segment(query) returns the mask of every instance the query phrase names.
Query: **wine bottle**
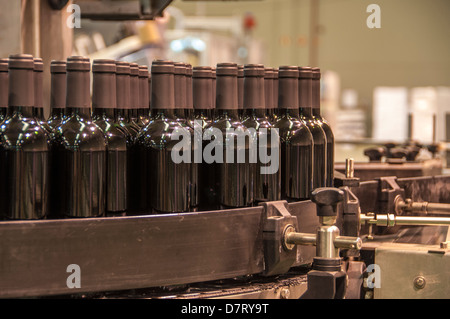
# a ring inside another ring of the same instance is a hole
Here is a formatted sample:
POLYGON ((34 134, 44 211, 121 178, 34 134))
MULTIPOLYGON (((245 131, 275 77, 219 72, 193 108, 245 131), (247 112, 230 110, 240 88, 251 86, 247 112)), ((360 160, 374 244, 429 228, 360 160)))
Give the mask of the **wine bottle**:
POLYGON ((52 215, 56 217, 100 217, 105 216, 106 204, 106 188, 107 146, 105 137, 102 131, 92 120, 91 114, 90 87, 90 62, 88 58, 80 56, 72 56, 67 59, 66 69, 67 73, 66 107, 67 111, 67 119, 53 130, 51 143, 52 157, 52 215))
POLYGON ((127 208, 127 151, 129 139, 127 131, 116 121, 115 111, 117 106, 116 101, 116 65, 114 60, 98 59, 93 61, 92 69, 93 77, 92 104, 92 117, 93 121, 102 131, 106 138, 107 144, 106 186, 106 216, 124 216, 127 208))
POLYGON ((205 146, 204 159, 209 165, 207 170, 210 172, 211 180, 210 188, 211 194, 218 193, 216 201, 218 208, 234 208, 251 206, 253 202, 252 183, 251 177, 252 169, 249 163, 249 142, 248 138, 245 139, 244 154, 244 160, 238 161, 236 157, 239 157, 237 144, 238 136, 245 132, 246 130, 239 117, 238 100, 238 86, 237 82, 238 68, 237 63, 218 63, 216 69, 216 75, 217 79, 216 88, 216 117, 212 124, 206 128, 204 135, 209 135, 212 141, 205 146), (205 159, 205 153, 207 149, 212 149, 211 154, 211 158, 205 159))
POLYGON ((6 118, 8 106, 8 59, 0 59, 0 124, 6 118))
POLYGON ((272 81, 273 87, 273 102, 272 104, 274 108, 273 112, 272 121, 274 124, 278 119, 279 115, 278 100, 278 68, 273 68, 273 77, 272 81))
POLYGON ((136 63, 130 63, 130 112, 129 110, 130 116, 130 120, 140 128, 143 126, 139 122, 139 111, 140 107, 139 102, 139 65, 136 63))
POLYGON ((42 58, 34 58, 34 111, 35 116, 40 126, 44 129, 47 134, 50 134, 51 130, 50 126, 47 123, 44 117, 43 94, 43 73, 44 67, 42 58))
POLYGON ((192 85, 194 114, 194 143, 197 141, 201 148, 200 152, 194 152, 193 161, 199 165, 198 172, 199 210, 209 210, 214 209, 214 199, 217 198, 217 194, 211 193, 209 189, 209 181, 211 178, 208 173, 208 164, 202 160, 203 148, 203 132, 212 122, 212 113, 213 109, 212 100, 213 88, 212 71, 211 67, 205 66, 193 67, 192 85))
MULTIPOLYGON (((140 150, 141 160, 148 168, 143 174, 140 182, 142 190, 140 196, 144 207, 146 198, 150 200, 148 204, 152 208, 154 213, 178 213, 190 211, 190 195, 191 163, 182 160, 178 162, 173 159, 172 153, 179 153, 174 148, 180 141, 180 136, 184 137, 190 134, 186 127, 181 124, 175 117, 174 63, 166 60, 154 60, 151 68, 152 76, 152 93, 151 102, 153 117, 153 121, 146 126, 146 131, 142 131, 137 141, 140 150)), ((192 149, 184 150, 187 154, 191 154, 192 149)))
POLYGON ((193 69, 190 63, 185 64, 186 70, 185 79, 186 89, 186 93, 185 114, 188 128, 191 133, 191 148, 192 146, 191 165, 190 194, 189 202, 190 200, 190 211, 198 211, 200 202, 200 191, 199 180, 200 166, 201 164, 194 160, 195 154, 201 152, 202 138, 201 134, 195 134, 194 129, 195 124, 194 121, 193 90, 192 75, 193 77, 193 69))
POLYGON ((150 118, 149 110, 148 79, 149 75, 148 71, 148 67, 144 65, 139 65, 139 77, 138 75, 139 82, 139 95, 138 102, 139 100, 138 120, 138 124, 141 128, 145 126, 149 123, 150 118))
POLYGON ((186 74, 185 72, 186 81, 185 79, 186 89, 186 93, 185 116, 188 124, 192 129, 193 127, 194 114, 193 97, 192 79, 193 73, 193 69, 191 64, 187 63, 185 64, 186 68, 186 74))
POLYGON ((8 67, 9 71, 8 84, 8 114, 0 127, 0 197, 1 212, 7 220, 41 219, 48 216, 49 202, 49 170, 50 156, 48 140, 46 131, 39 124, 34 116, 34 65, 33 56, 26 54, 9 55, 8 67))
POLYGON ((289 201, 309 199, 312 188, 312 170, 313 140, 312 135, 305 123, 299 119, 298 96, 298 67, 294 66, 280 66, 278 74, 278 108, 279 117, 274 127, 279 129, 281 149, 281 198, 289 201))
POLYGON ((149 119, 149 123, 152 119, 153 113, 152 114, 151 103, 151 73, 149 69, 148 78, 148 86, 147 84, 148 92, 148 103, 149 111, 148 109, 149 119))
POLYGON ((320 68, 316 67, 312 68, 312 72, 313 76, 312 81, 312 114, 315 121, 320 125, 324 132, 326 136, 326 187, 333 187, 334 171, 334 135, 330 126, 328 122, 322 117, 321 112, 320 80, 321 77, 320 68))
MULTIPOLYGON (((120 126, 127 131, 128 140, 127 143, 127 202, 127 215, 133 215, 147 212, 147 203, 141 211, 140 204, 142 187, 139 183, 141 178, 147 167, 147 163, 140 156, 136 141, 139 133, 141 133, 140 128, 132 119, 132 114, 130 92, 130 63, 123 61, 116 61, 116 119, 120 126)), ((147 186, 144 183, 143 187, 147 186)))
POLYGON ((244 65, 238 65, 238 80, 237 78, 238 86, 238 113, 239 117, 241 120, 245 120, 245 116, 246 116, 244 109, 244 65))
POLYGON ((214 67, 211 68, 212 72, 212 91, 213 89, 212 96, 212 106, 213 106, 212 110, 211 119, 214 120, 216 116, 216 68, 214 67))
POLYGON ((133 141, 139 132, 140 128, 132 119, 132 115, 130 91, 130 63, 123 61, 116 61, 116 117, 118 122, 121 126, 127 130, 133 141))
POLYGON ((300 118, 306 125, 309 129, 313 137, 314 146, 313 155, 313 189, 326 186, 326 136, 322 128, 312 116, 312 72, 310 67, 299 67, 299 79, 298 83, 299 91, 299 106, 300 118))
POLYGON ((183 125, 188 125, 188 123, 185 112, 186 111, 187 93, 186 88, 187 90, 186 81, 186 64, 182 62, 174 62, 174 93, 175 109, 174 109, 176 120, 183 125))
POLYGON ((65 108, 66 92, 66 61, 54 60, 50 64, 51 80, 51 86, 50 109, 50 115, 47 121, 47 123, 51 131, 56 127, 62 123, 65 118, 65 108))
MULTIPOLYGON (((281 181, 280 179, 281 173, 279 169, 280 158, 278 132, 275 131, 266 113, 266 101, 272 103, 272 95, 268 101, 265 93, 266 85, 265 75, 266 71, 263 65, 259 64, 246 64, 244 68, 244 110, 246 120, 242 123, 248 130, 253 129, 253 143, 252 147, 255 164, 249 164, 253 169, 253 195, 255 204, 266 201, 272 201, 279 200, 281 195, 281 181), (272 172, 265 172, 270 164, 274 168, 272 172), (272 145, 273 133, 275 136, 276 144, 272 145), (269 153, 271 154, 269 159, 269 153)), ((268 87, 272 89, 272 82, 268 87)))

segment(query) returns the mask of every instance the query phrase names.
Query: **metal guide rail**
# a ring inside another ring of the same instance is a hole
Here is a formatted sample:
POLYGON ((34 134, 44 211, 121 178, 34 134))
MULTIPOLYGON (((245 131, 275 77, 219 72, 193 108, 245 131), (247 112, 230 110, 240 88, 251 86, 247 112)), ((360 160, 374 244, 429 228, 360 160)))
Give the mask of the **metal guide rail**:
MULTIPOLYGON (((28 221, 8 221, 0 222, 0 297, 15 297, 42 296, 142 288, 175 285, 229 278, 265 272, 263 236, 264 208, 260 206, 240 209, 193 213, 106 218, 72 219, 28 221), (68 288, 67 281, 71 273, 69 265, 78 265, 80 270, 80 288, 74 289, 68 288)), ((289 204, 289 210, 293 216, 298 216, 302 222, 299 231, 306 232, 314 230, 317 225, 317 218, 315 214, 315 205, 309 201, 289 204)), ((303 247, 298 250, 294 265, 309 263, 314 253, 314 249, 303 247)))

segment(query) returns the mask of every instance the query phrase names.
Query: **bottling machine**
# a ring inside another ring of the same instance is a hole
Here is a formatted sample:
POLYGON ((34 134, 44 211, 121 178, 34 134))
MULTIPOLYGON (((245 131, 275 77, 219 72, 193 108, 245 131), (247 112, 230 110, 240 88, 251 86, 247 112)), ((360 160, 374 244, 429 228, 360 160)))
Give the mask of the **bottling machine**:
MULTIPOLYGON (((333 185, 313 189, 310 200, 294 201, 267 201, 252 207, 158 215, 122 216, 98 218, 0 221, 0 298, 30 297, 191 299, 196 298, 325 299, 441 298, 450 297, 449 266, 450 176, 439 175, 440 167, 429 174, 403 175, 394 169, 385 177, 388 164, 377 162, 384 153, 373 149, 366 152, 372 161, 363 167, 366 175, 355 174, 355 165, 351 159, 337 165, 333 185)), ((78 1, 85 16, 92 19, 150 19, 159 14, 171 1, 139 1, 119 1, 111 6, 100 1, 78 1)), ((55 9, 61 9, 68 1, 49 1, 55 9)), ((421 164, 411 162, 401 165, 410 167, 421 164)))

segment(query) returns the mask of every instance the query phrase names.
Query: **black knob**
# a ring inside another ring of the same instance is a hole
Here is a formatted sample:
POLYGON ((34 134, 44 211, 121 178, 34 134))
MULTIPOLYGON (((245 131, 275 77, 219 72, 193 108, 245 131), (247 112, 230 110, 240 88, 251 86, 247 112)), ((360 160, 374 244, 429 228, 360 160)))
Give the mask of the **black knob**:
POLYGON ((403 158, 407 156, 407 150, 403 148, 397 147, 390 149, 390 158, 394 158, 399 159, 403 158))
POLYGON ((317 208, 317 216, 337 216, 337 204, 342 201, 343 201, 344 197, 344 193, 342 189, 327 187, 322 188, 318 188, 314 190, 311 194, 311 200, 316 204, 317 208))
POLYGON ((372 162, 380 162, 382 157, 386 155, 386 149, 383 147, 375 147, 371 148, 368 148, 364 150, 364 155, 369 157, 369 160, 372 162))
POLYGON ((48 0, 50 7, 54 10, 60 10, 64 8, 68 2, 68 0, 48 0))
POLYGON ((420 148, 417 146, 409 146, 406 148, 407 152, 406 157, 407 161, 415 161, 416 158, 420 151, 420 148))

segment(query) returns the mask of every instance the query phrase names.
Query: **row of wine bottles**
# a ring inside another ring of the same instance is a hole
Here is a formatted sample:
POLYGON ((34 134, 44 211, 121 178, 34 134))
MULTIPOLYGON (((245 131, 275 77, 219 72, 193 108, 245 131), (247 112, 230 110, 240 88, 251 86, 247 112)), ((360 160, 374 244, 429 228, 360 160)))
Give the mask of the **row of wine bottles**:
POLYGON ((180 62, 156 60, 148 67, 122 61, 99 59, 92 62, 86 57, 72 56, 65 61, 51 61, 51 79, 50 118, 44 120, 42 96, 43 60, 26 54, 18 54, 0 60, 0 211, 4 220, 137 215, 153 213, 176 213, 252 206, 261 202, 284 199, 290 201, 307 199, 314 188, 332 185, 334 141, 332 131, 320 114, 320 70, 316 68, 289 66, 268 69, 259 64, 238 65, 234 63, 220 63, 213 67, 196 67, 180 62), (180 141, 180 133, 189 140, 188 161, 175 161, 173 155, 180 141), (266 146, 269 156, 250 161, 251 147, 266 146), (244 142, 244 161, 239 160, 238 132, 253 131, 244 142), (269 164, 267 158, 279 164, 269 173, 261 173, 269 164), (268 143, 275 132, 279 140, 268 143))

